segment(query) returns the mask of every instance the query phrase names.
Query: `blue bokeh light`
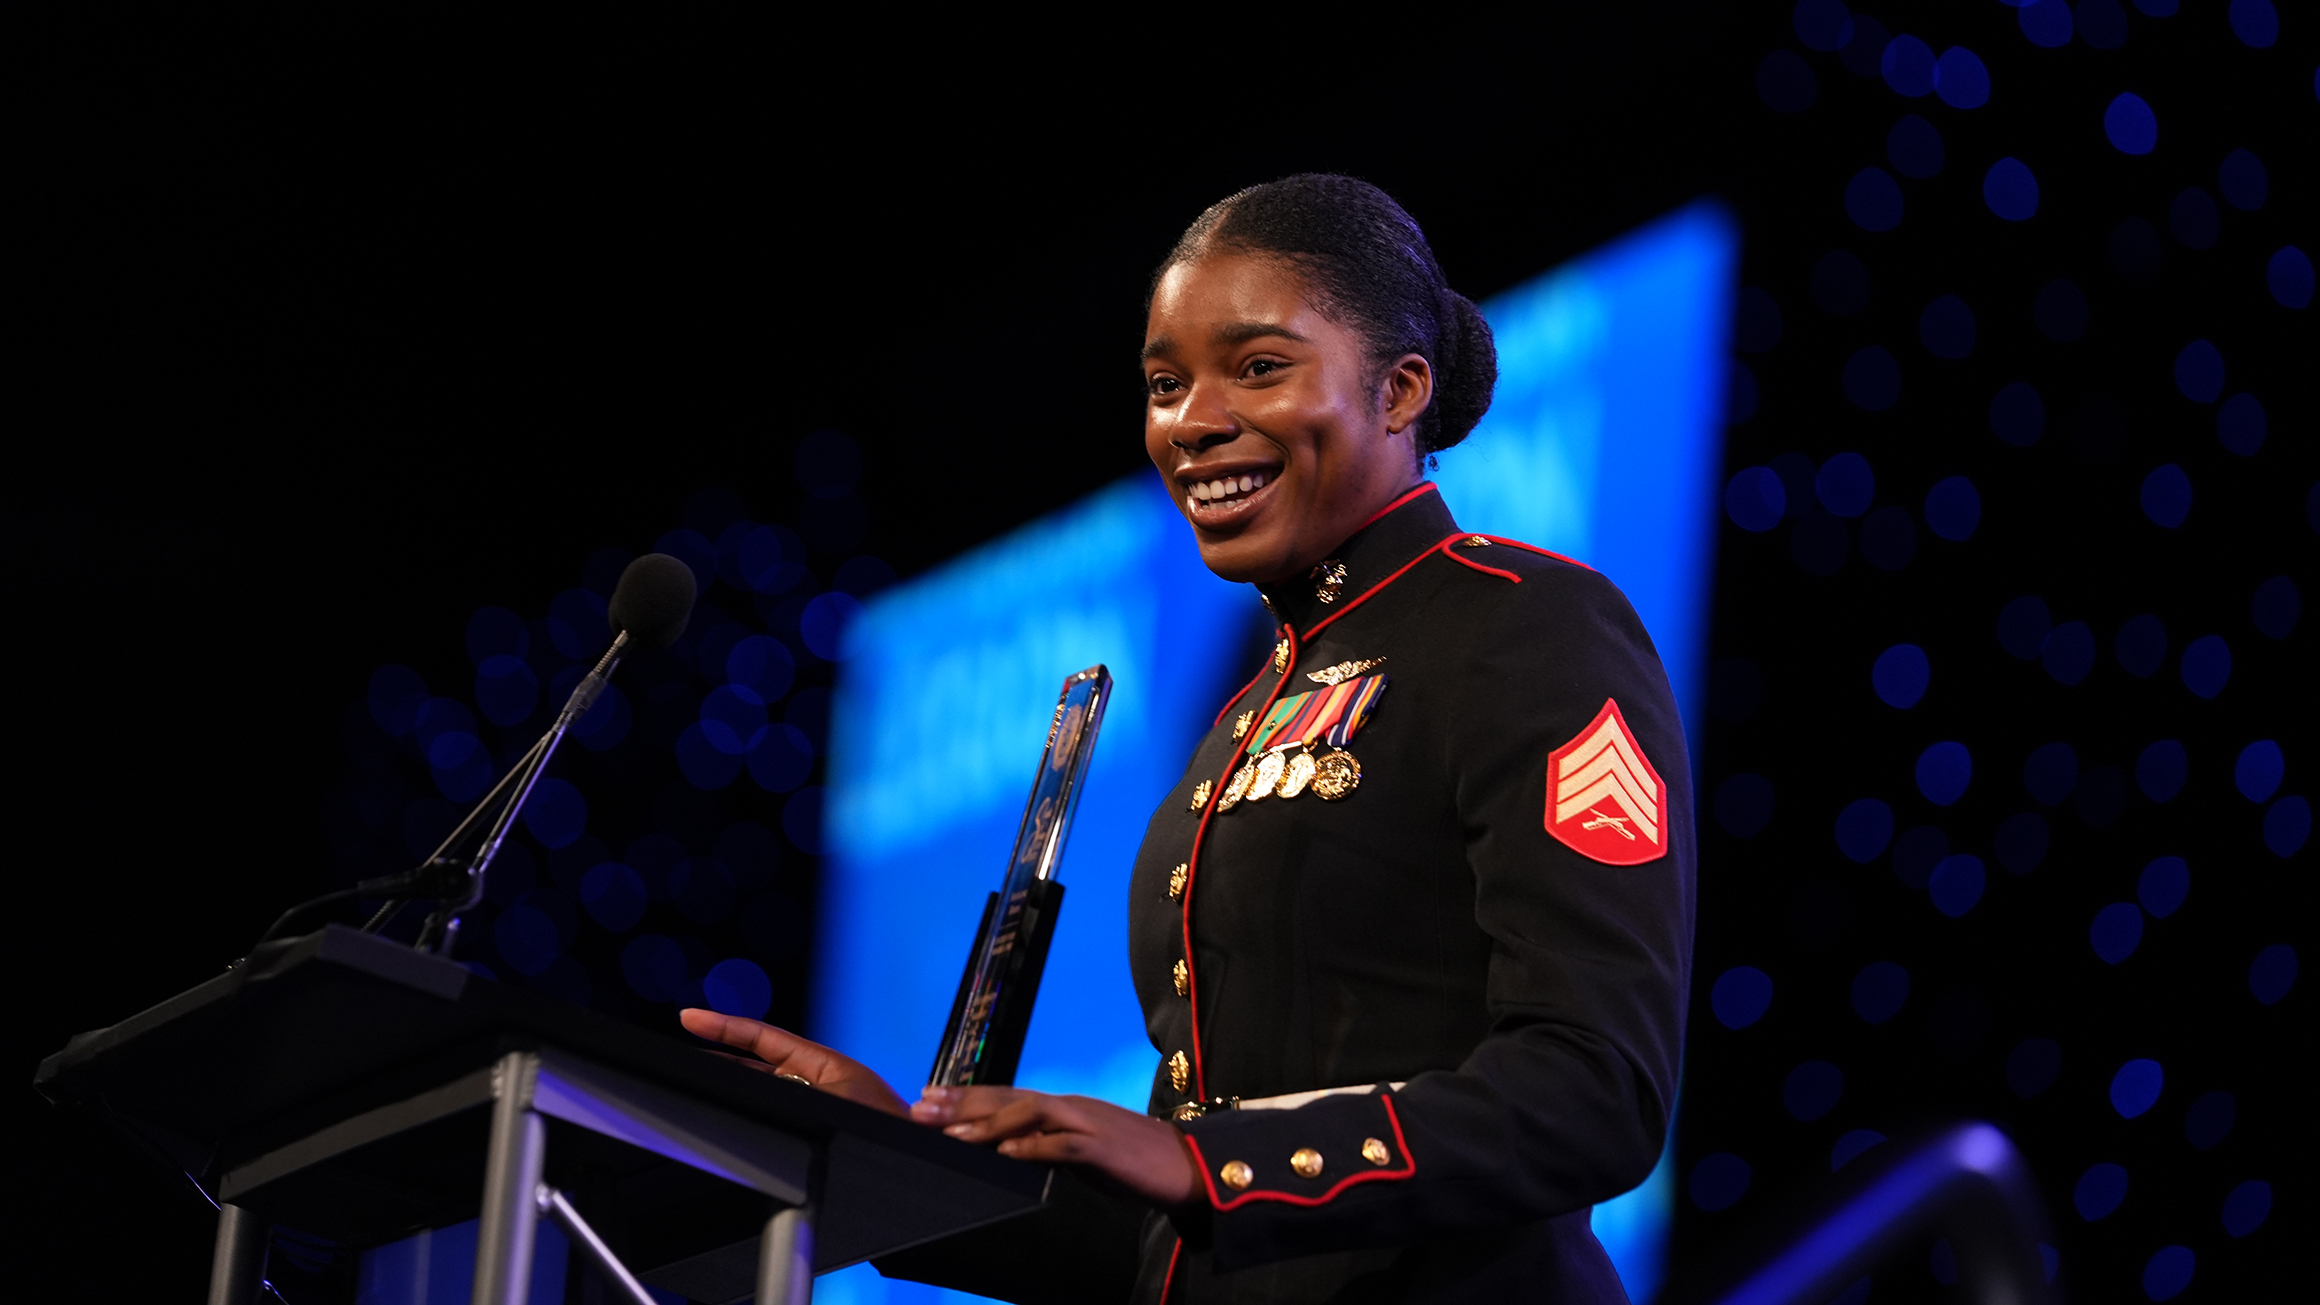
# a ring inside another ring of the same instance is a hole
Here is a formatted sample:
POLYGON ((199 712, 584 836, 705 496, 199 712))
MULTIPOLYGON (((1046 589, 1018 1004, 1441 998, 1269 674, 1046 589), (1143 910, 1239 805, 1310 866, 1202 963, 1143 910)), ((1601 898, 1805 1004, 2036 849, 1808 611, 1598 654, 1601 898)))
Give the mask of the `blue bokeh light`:
POLYGON ((2185 1138, 2195 1149, 2203 1151, 2211 1150, 2229 1136, 2236 1121, 2236 1100, 2231 1092, 2218 1090, 2205 1093, 2193 1102, 2185 1116, 2185 1138))
MULTIPOLYGON (((2141 1279, 2141 1286, 2147 1298, 2154 1302, 2165 1302, 2179 1295, 2188 1288, 2195 1274, 2196 1256, 2193 1250, 2181 1245, 2168 1245, 2155 1252, 2146 1263, 2141 1279)), ((2248 0, 2235 0, 2235 15, 2239 5, 2248 0)))
POLYGON ((1839 1137, 1832 1147, 1829 1160, 1829 1167, 1832 1172, 1839 1170, 1862 1154, 1887 1140, 1886 1135, 1867 1129, 1857 1129, 1848 1132, 1839 1137))
POLYGON ((2033 317, 2042 334, 2059 343, 2073 343, 2082 339, 2090 319, 2090 310, 2084 294, 2074 282, 2066 278, 2057 278, 2045 284, 2033 301, 2033 317))
POLYGON ((2034 595, 2026 595, 2012 600, 2002 608, 1997 621, 1997 635, 2002 648, 2010 655, 2021 660, 2029 660, 2039 656, 2052 625, 2049 608, 2042 599, 2034 595))
POLYGON ((1907 970, 1897 963, 1880 961, 1870 964, 1858 972, 1851 986, 1851 1003, 1858 1016, 1871 1025, 1887 1023, 1900 1012, 1909 994, 1910 980, 1907 970))
POLYGON ((2116 0, 2078 0, 2073 9, 2078 38, 2091 48, 2108 51, 2121 48, 2127 39, 2128 29, 2126 17, 2116 0))
POLYGON ((529 717, 537 706, 540 686, 538 677, 528 664, 513 654, 496 654, 483 659, 477 669, 474 688, 477 704, 487 719, 502 727, 515 727, 529 717))
POLYGON ((734 643, 724 659, 723 668, 729 685, 742 696, 755 699, 758 705, 769 706, 786 694, 795 680, 796 660, 785 643, 769 636, 753 635, 741 639, 734 643))
POLYGON ((2143 914, 2138 905, 2131 903, 2112 903, 2099 910, 2089 927, 2089 942, 2096 955, 2107 964, 2118 965, 2133 954, 2141 941, 2143 930, 2143 914))
POLYGON ((1993 851, 1998 861, 2008 872, 2018 876, 2027 875, 2042 863, 2051 843, 2050 825, 2043 815, 2033 812, 2016 813, 2000 824, 1995 834, 1993 851))
POLYGON ((2123 623, 2114 640, 2114 654, 2123 669, 2137 678, 2148 679, 2162 668, 2168 651, 2169 641, 2163 621, 2156 614, 2139 614, 2123 623))
POLYGON ((727 684, 714 690, 703 698, 700 710, 700 729, 708 744, 720 752, 737 757, 762 744, 768 725, 767 712, 762 700, 755 692, 727 684))
POLYGON ((2271 0, 2230 0, 2229 19, 2233 32, 2244 43, 2252 48, 2268 48, 2276 42, 2279 29, 2278 14, 2271 0))
POLYGON ((1947 360, 1960 360, 1970 355, 1976 340, 1976 322, 1971 308, 1956 294, 1944 294, 1930 301, 1921 314, 1919 325, 1921 342, 1930 353, 1947 360))
POLYGON ((2225 201, 2233 207, 2245 211, 2259 210, 2268 198, 2269 188, 2268 172, 2260 159, 2250 151, 2241 148, 2232 150, 2221 162, 2218 169, 2218 184, 2225 201))
POLYGON ((1937 482, 1927 493, 1923 506, 1927 527, 1938 537, 1954 542, 1961 542, 1970 538, 1978 528, 1981 512, 1980 495, 1971 480, 1962 475, 1953 475, 1937 482))
POLYGON ((2138 756, 2135 773, 2137 786, 2149 800, 2164 804, 2179 794, 2187 781, 2189 772, 2187 751, 2181 742, 2165 738, 2148 745, 2138 756))
POLYGON ((2242 457, 2251 457, 2260 451, 2268 433, 2267 415, 2261 403, 2254 395, 2242 392, 2225 401, 2218 411, 2217 430, 2220 441, 2228 451, 2242 457))
POLYGON ((1923 97, 1935 91, 1936 57, 1931 48, 1919 38, 1905 34, 1893 38, 1887 44, 1880 59, 1880 71, 1888 86, 1898 94, 1911 98, 1923 97))
POLYGON ((680 770, 687 782, 704 791, 723 789, 738 776, 743 764, 741 754, 720 749, 709 739, 701 723, 695 722, 685 728, 676 741, 675 752, 680 770))
POLYGON ((1857 864, 1867 864, 1883 853, 1891 839, 1894 827, 1894 816, 1889 804, 1874 798, 1863 798, 1850 803, 1840 812, 1835 825, 1835 839, 1842 853, 1857 864))
POLYGON ((1913 644, 1897 644, 1882 652, 1872 666, 1872 685, 1879 698, 1891 706, 1904 709, 1915 706, 1925 695, 1930 681, 1930 662, 1923 648, 1913 644))
POLYGON ((2275 300, 2283 306, 2294 309, 2304 309, 2312 302, 2315 286, 2315 271, 2310 258, 2298 247, 2291 244, 2280 248, 2267 263, 2266 274, 2267 287, 2275 300))
MULTIPOLYGON (((805 541, 787 526, 758 526, 750 528, 732 543, 730 567, 739 586, 760 594, 777 595, 788 591, 807 575, 805 541)), ((727 550, 720 548, 721 562, 727 550)))
POLYGON ((2031 796, 2044 806, 2055 807, 2067 800, 2078 784, 2080 769, 2075 750, 2066 742, 2051 742, 2033 750, 2026 760, 2024 768, 2024 783, 2031 796))
POLYGON ((1776 473, 1765 467, 1749 467, 1735 474, 1728 483, 1724 496, 1724 504, 1728 517, 1742 529, 1758 533, 1771 530, 1782 520, 1787 502, 1785 487, 1776 473))
POLYGON ((1888 133, 1886 144, 1888 158, 1896 170, 1906 177, 1924 179, 1937 175, 1946 161, 1943 141, 1937 129, 1920 115, 1908 114, 1898 120, 1888 133))
POLYGON ((1930 898, 1938 911, 1952 918, 1959 918, 1966 914, 1981 900, 1987 885, 1986 867, 1980 858, 1969 854, 1956 854, 1944 858, 1934 866, 1927 885, 1930 898))
POLYGON ((1879 168, 1869 167, 1861 170, 1849 181, 1844 194, 1845 211, 1855 224, 1868 231, 1882 233, 1896 228, 1903 219, 1903 197, 1898 184, 1890 174, 1879 168))
POLYGON ((2035 387, 2026 382, 2014 382, 2000 389, 1994 397, 1990 409, 1990 423, 1993 431, 2003 442, 2019 447, 2035 445, 2043 433, 2045 410, 2042 399, 2035 387))
POLYGON ((2221 1222, 2228 1234, 2236 1238, 2244 1237, 2257 1230, 2268 1219, 2273 1199, 2271 1185, 2261 1180, 2247 1180, 2235 1186, 2225 1199, 2220 1216, 2221 1222))
POLYGON ((2192 341, 2179 351, 2174 364, 2174 377, 2177 388, 2185 397, 2202 404, 2215 402, 2221 395, 2226 380, 2224 361, 2218 349, 2209 341, 2201 339, 2192 341))
POLYGON ((2130 1119, 2138 1117, 2149 1111, 2158 1101, 2164 1089, 2164 1070, 2158 1061, 2139 1058, 2126 1061, 2114 1075, 2109 1086, 2109 1098, 2115 1110, 2121 1117, 2130 1119))
POLYGON ((2084 1172, 2074 1186, 2072 1198, 2073 1206, 2082 1218, 2091 1222, 2103 1219, 2117 1210, 2127 1195, 2129 1180, 2128 1172, 2118 1164, 2105 1162, 2093 1165, 2084 1172))
POLYGON ((1817 99, 1817 79, 1804 59, 1789 49, 1775 49, 1766 55, 1759 66, 1756 78, 1756 90, 1764 103, 1777 113, 1794 114, 1808 110, 1817 99))
POLYGON ((1868 510, 1875 494, 1875 476, 1866 459, 1857 453, 1848 451, 1837 454, 1823 463, 1815 478, 1814 486, 1817 499, 1831 514, 1841 517, 1858 517, 1868 510))
POLYGON ((1840 54, 1840 61, 1847 70, 1860 78, 1880 77, 1883 52, 1890 40, 1891 34, 1881 21, 1867 14, 1855 14, 1852 19, 1852 30, 1840 54))
POLYGON ((2285 575, 2279 575, 2260 582, 2251 599, 2251 619, 2260 632, 2275 640, 2284 640, 2292 633, 2300 618, 2301 601, 2300 592, 2293 579, 2285 575))
POLYGON ((2240 793, 2251 802, 2264 803, 2276 792, 2284 777, 2285 765, 2284 753, 2274 740, 2260 740, 2244 746, 2234 763, 2234 782, 2240 793))
POLYGON ((2104 131, 2111 144, 2122 153, 2139 156, 2151 153, 2156 147, 2158 128, 2155 113, 2146 101, 2132 92, 2124 92, 2115 97, 2106 109, 2103 120, 2104 131))
POLYGON ((1901 383, 1900 370, 1897 361, 1883 346, 1869 345, 1856 350, 1847 360, 1842 371, 1842 386, 1849 400, 1864 411, 1883 412, 1892 409, 1898 402, 1901 383))
POLYGON ((2291 991, 2298 975, 2299 959, 2294 947, 2281 942, 2264 947, 2252 961, 2248 973, 2248 985, 2250 992, 2259 1003, 2267 1006, 2275 1004, 2291 991))
POLYGON ((2029 167, 2017 158, 2009 156, 1994 163, 1986 173, 1983 185, 1984 202, 1994 214, 2007 221, 2025 221, 2035 216, 2039 205, 2039 187, 2036 177, 2029 167))
POLYGON ((2059 1077, 2062 1061, 2062 1049, 2058 1042, 2045 1037, 2031 1037, 2017 1044, 2009 1054, 2006 1064, 2006 1078, 2008 1086, 2017 1096, 2025 1100, 2037 1097, 2050 1088, 2059 1077))
POLYGON ((1745 840, 1756 836, 1768 826, 1774 812, 1775 794, 1771 781, 1760 774, 1743 772, 1729 777, 1718 786, 1713 803, 1714 812, 1719 824, 1734 837, 1745 840))
POLYGON ((2092 670, 2096 657, 2096 642, 2090 628, 2084 622, 2072 621, 2054 625, 2041 644, 2040 661, 2052 679, 2066 686, 2074 686, 2082 682, 2092 670))
POLYGON ((2161 919, 2169 917, 2184 904, 2188 894, 2190 879, 2187 862, 2180 856, 2161 856, 2148 863, 2137 879, 2137 901, 2150 916, 2161 919))
POLYGON ((1745 1160, 1730 1152, 1716 1152, 1703 1157, 1694 1167, 1689 1184, 1690 1194, 1695 1205, 1704 1212, 1713 1213, 1732 1207, 1745 1195, 1752 1178, 1752 1170, 1745 1160))
POLYGON ((2285 859, 2301 849, 2311 833, 2312 819, 2309 804, 2300 794, 2280 798, 2266 813, 2263 825, 2263 835, 2266 846, 2277 856, 2285 859))
POLYGON ((1783 1087, 1783 1104, 1791 1116, 1801 1122, 1810 1122, 1826 1115, 1834 1109, 1842 1095, 1845 1078, 1840 1068, 1827 1061, 1813 1060, 1800 1063, 1786 1077, 1783 1087))
POLYGON ((2017 8, 2017 22, 2022 33, 2032 44, 2049 49, 2061 48, 2070 42, 2074 28, 2073 16, 2066 0, 2030 0, 2017 8))
POLYGON ((1773 998, 1774 986, 1770 977, 1760 969, 1748 966, 1739 966, 1726 970, 1711 987, 1711 1009, 1720 1023, 1733 1030, 1747 1028, 1761 1019, 1768 1010, 1773 998))
POLYGON ((2215 699, 2228 684, 2232 669, 2232 658, 2227 642, 2220 635, 2207 635, 2192 641, 2185 648, 2179 668, 2182 681, 2191 692, 2204 699, 2215 699))
POLYGON ((847 593, 832 591, 818 596, 807 603, 800 619, 800 634, 809 651, 827 661, 838 661, 844 656, 846 632, 861 614, 861 603, 847 593))
POLYGON ((582 588, 563 591, 551 602, 547 622, 551 642, 559 656, 572 661, 592 659, 608 645, 611 639, 606 598, 592 590, 582 588))
POLYGON ((772 997, 771 981, 755 962, 741 958, 730 958, 711 967, 702 980, 703 999, 709 1007, 723 1014, 754 1019, 762 1018, 770 1006, 772 997))
POLYGON ((493 941, 498 954, 512 969, 527 976, 535 976, 545 971, 560 953, 562 944, 553 920, 535 905, 521 901, 504 909, 493 924, 493 941))
POLYGON ((2193 495, 2192 485, 2187 474, 2178 464, 2168 463, 2155 468, 2144 478, 2138 498, 2143 511, 2150 520, 2164 528, 2173 529, 2181 526, 2191 510, 2193 495))
POLYGON ((1853 36, 1853 19, 1843 0, 1799 0, 1792 15, 1792 27, 1799 41, 1809 49, 1826 53, 1841 50, 1853 36))
POLYGON ((540 843, 551 849, 566 847, 581 836, 587 819, 587 803, 579 789, 568 781, 546 776, 535 783, 523 811, 522 817, 527 828, 540 843))
POLYGON ((645 882, 635 870, 621 863, 608 861, 597 864, 586 873, 581 882, 579 895, 584 909, 599 926, 613 933, 625 933, 641 921, 649 900, 645 882))
POLYGON ((1811 288, 1815 300, 1824 310, 1835 316, 1844 317, 1856 315, 1867 308, 1871 295, 1871 284, 1866 265, 1848 250, 1831 251, 1817 261, 1811 279, 1811 288))
POLYGON ((1962 798, 1970 784, 1973 769, 1970 751, 1963 743, 1944 740, 1931 745, 1922 752, 1915 766, 1915 779, 1920 792, 1934 805, 1948 807, 1962 798))
POLYGON ((1986 65, 1975 53, 1961 46, 1953 46, 1942 53, 1935 67, 1935 90, 1942 100, 1953 107, 1964 109, 1977 108, 1988 102, 1991 92, 1991 79, 1986 65))

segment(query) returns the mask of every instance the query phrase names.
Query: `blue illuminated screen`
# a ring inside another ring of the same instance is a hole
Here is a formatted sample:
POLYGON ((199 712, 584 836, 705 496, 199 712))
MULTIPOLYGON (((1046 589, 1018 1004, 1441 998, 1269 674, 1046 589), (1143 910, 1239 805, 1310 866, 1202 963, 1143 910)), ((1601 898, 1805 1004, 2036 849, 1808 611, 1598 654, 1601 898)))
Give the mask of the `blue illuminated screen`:
MULTIPOLYGON (((1268 638, 1253 589, 1211 576, 1161 482, 1137 475, 873 598, 849 632, 831 728, 825 860, 810 1035, 859 1058, 908 1095, 927 1075, 986 894, 998 885, 1062 679, 1089 664, 1107 663, 1118 685, 1059 877, 1068 890, 1017 1083, 1144 1108, 1158 1055, 1146 1038, 1125 962, 1126 879, 1144 825, 1223 702, 1249 675, 1268 638)), ((1434 478, 1463 528, 1530 541, 1595 565, 1629 596, 1658 645, 1697 747, 1724 382, 1723 359, 1737 236, 1719 210, 1696 205, 1488 301, 1502 369, 1491 413, 1463 444, 1442 454, 1434 478)), ((1641 1188, 1595 1209, 1595 1228, 1639 1303, 1659 1287, 1673 1184, 1667 1157, 1641 1188)), ((863 1265, 822 1279, 817 1297, 842 1304, 976 1299, 880 1277, 863 1265)))

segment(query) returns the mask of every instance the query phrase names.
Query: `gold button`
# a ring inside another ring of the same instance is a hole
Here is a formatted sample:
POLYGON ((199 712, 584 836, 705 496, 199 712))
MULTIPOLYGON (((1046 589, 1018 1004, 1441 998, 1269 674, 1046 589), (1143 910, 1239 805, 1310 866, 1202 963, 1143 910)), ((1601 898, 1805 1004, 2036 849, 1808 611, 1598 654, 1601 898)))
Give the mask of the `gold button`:
POLYGON ((1464 543, 1466 547, 1475 548, 1489 546, 1493 542, 1485 537, 1478 535, 1472 535, 1464 543))
POLYGON ((1323 1158, 1317 1150, 1310 1148, 1300 1148, 1292 1154, 1290 1161, 1291 1167, 1298 1176, 1309 1179, 1319 1176, 1324 1168, 1323 1158))
POLYGON ((1253 1169, 1245 1162, 1236 1160, 1227 1163, 1220 1169, 1220 1177, 1226 1185, 1236 1190, 1243 1190, 1249 1187, 1254 1179, 1253 1169))
POLYGON ((1180 997, 1186 997, 1189 993, 1189 972, 1185 960, 1179 959, 1173 965, 1173 982, 1176 995, 1180 997))
POLYGON ((1189 867, 1187 863, 1180 863, 1169 875, 1167 894, 1171 901, 1180 898, 1188 882, 1189 867))
POLYGON ((1232 732, 1232 737, 1237 741, 1244 738, 1249 728, 1253 722, 1254 712, 1250 711, 1241 714, 1236 720, 1232 732))
POLYGON ((1189 810, 1197 811, 1206 806, 1213 789, 1214 785, 1212 780, 1203 780, 1194 790, 1190 799, 1189 810))
POLYGON ((1386 1145, 1379 1139, 1373 1137, 1365 1139, 1361 1149, 1361 1154, 1365 1160, 1376 1166, 1384 1166, 1390 1162, 1391 1154, 1386 1145))
POLYGON ((1180 1050, 1171 1055, 1167 1062, 1172 1088, 1179 1093, 1186 1091, 1190 1081, 1190 1065, 1184 1053, 1180 1050))
POLYGON ((1276 671, 1284 670, 1287 666, 1290 647, 1289 640, 1283 639, 1276 644, 1273 657, 1273 666, 1276 671))

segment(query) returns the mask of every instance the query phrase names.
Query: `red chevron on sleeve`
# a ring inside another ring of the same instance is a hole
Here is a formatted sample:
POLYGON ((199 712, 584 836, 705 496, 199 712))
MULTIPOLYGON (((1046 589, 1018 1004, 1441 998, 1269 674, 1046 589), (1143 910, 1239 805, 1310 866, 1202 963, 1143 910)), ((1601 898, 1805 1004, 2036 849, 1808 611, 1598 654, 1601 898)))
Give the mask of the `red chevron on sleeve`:
POLYGON ((1574 738, 1549 754, 1544 828, 1550 835, 1590 859, 1613 865, 1636 865, 1659 858, 1667 852, 1667 787, 1627 726, 1615 700, 1607 699, 1596 718, 1574 738))

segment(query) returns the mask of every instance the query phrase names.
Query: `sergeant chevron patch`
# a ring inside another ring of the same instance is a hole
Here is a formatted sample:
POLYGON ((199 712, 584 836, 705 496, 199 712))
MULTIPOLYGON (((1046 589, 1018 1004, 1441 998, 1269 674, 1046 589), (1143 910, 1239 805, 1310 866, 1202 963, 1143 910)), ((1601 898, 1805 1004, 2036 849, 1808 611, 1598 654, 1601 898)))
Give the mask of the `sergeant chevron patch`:
POLYGON ((1636 865, 1656 859, 1666 853, 1667 796, 1665 784, 1626 725, 1616 701, 1608 698, 1597 716, 1577 737, 1551 753, 1548 761, 1545 827, 1550 835, 1588 858, 1612 865, 1636 865))

